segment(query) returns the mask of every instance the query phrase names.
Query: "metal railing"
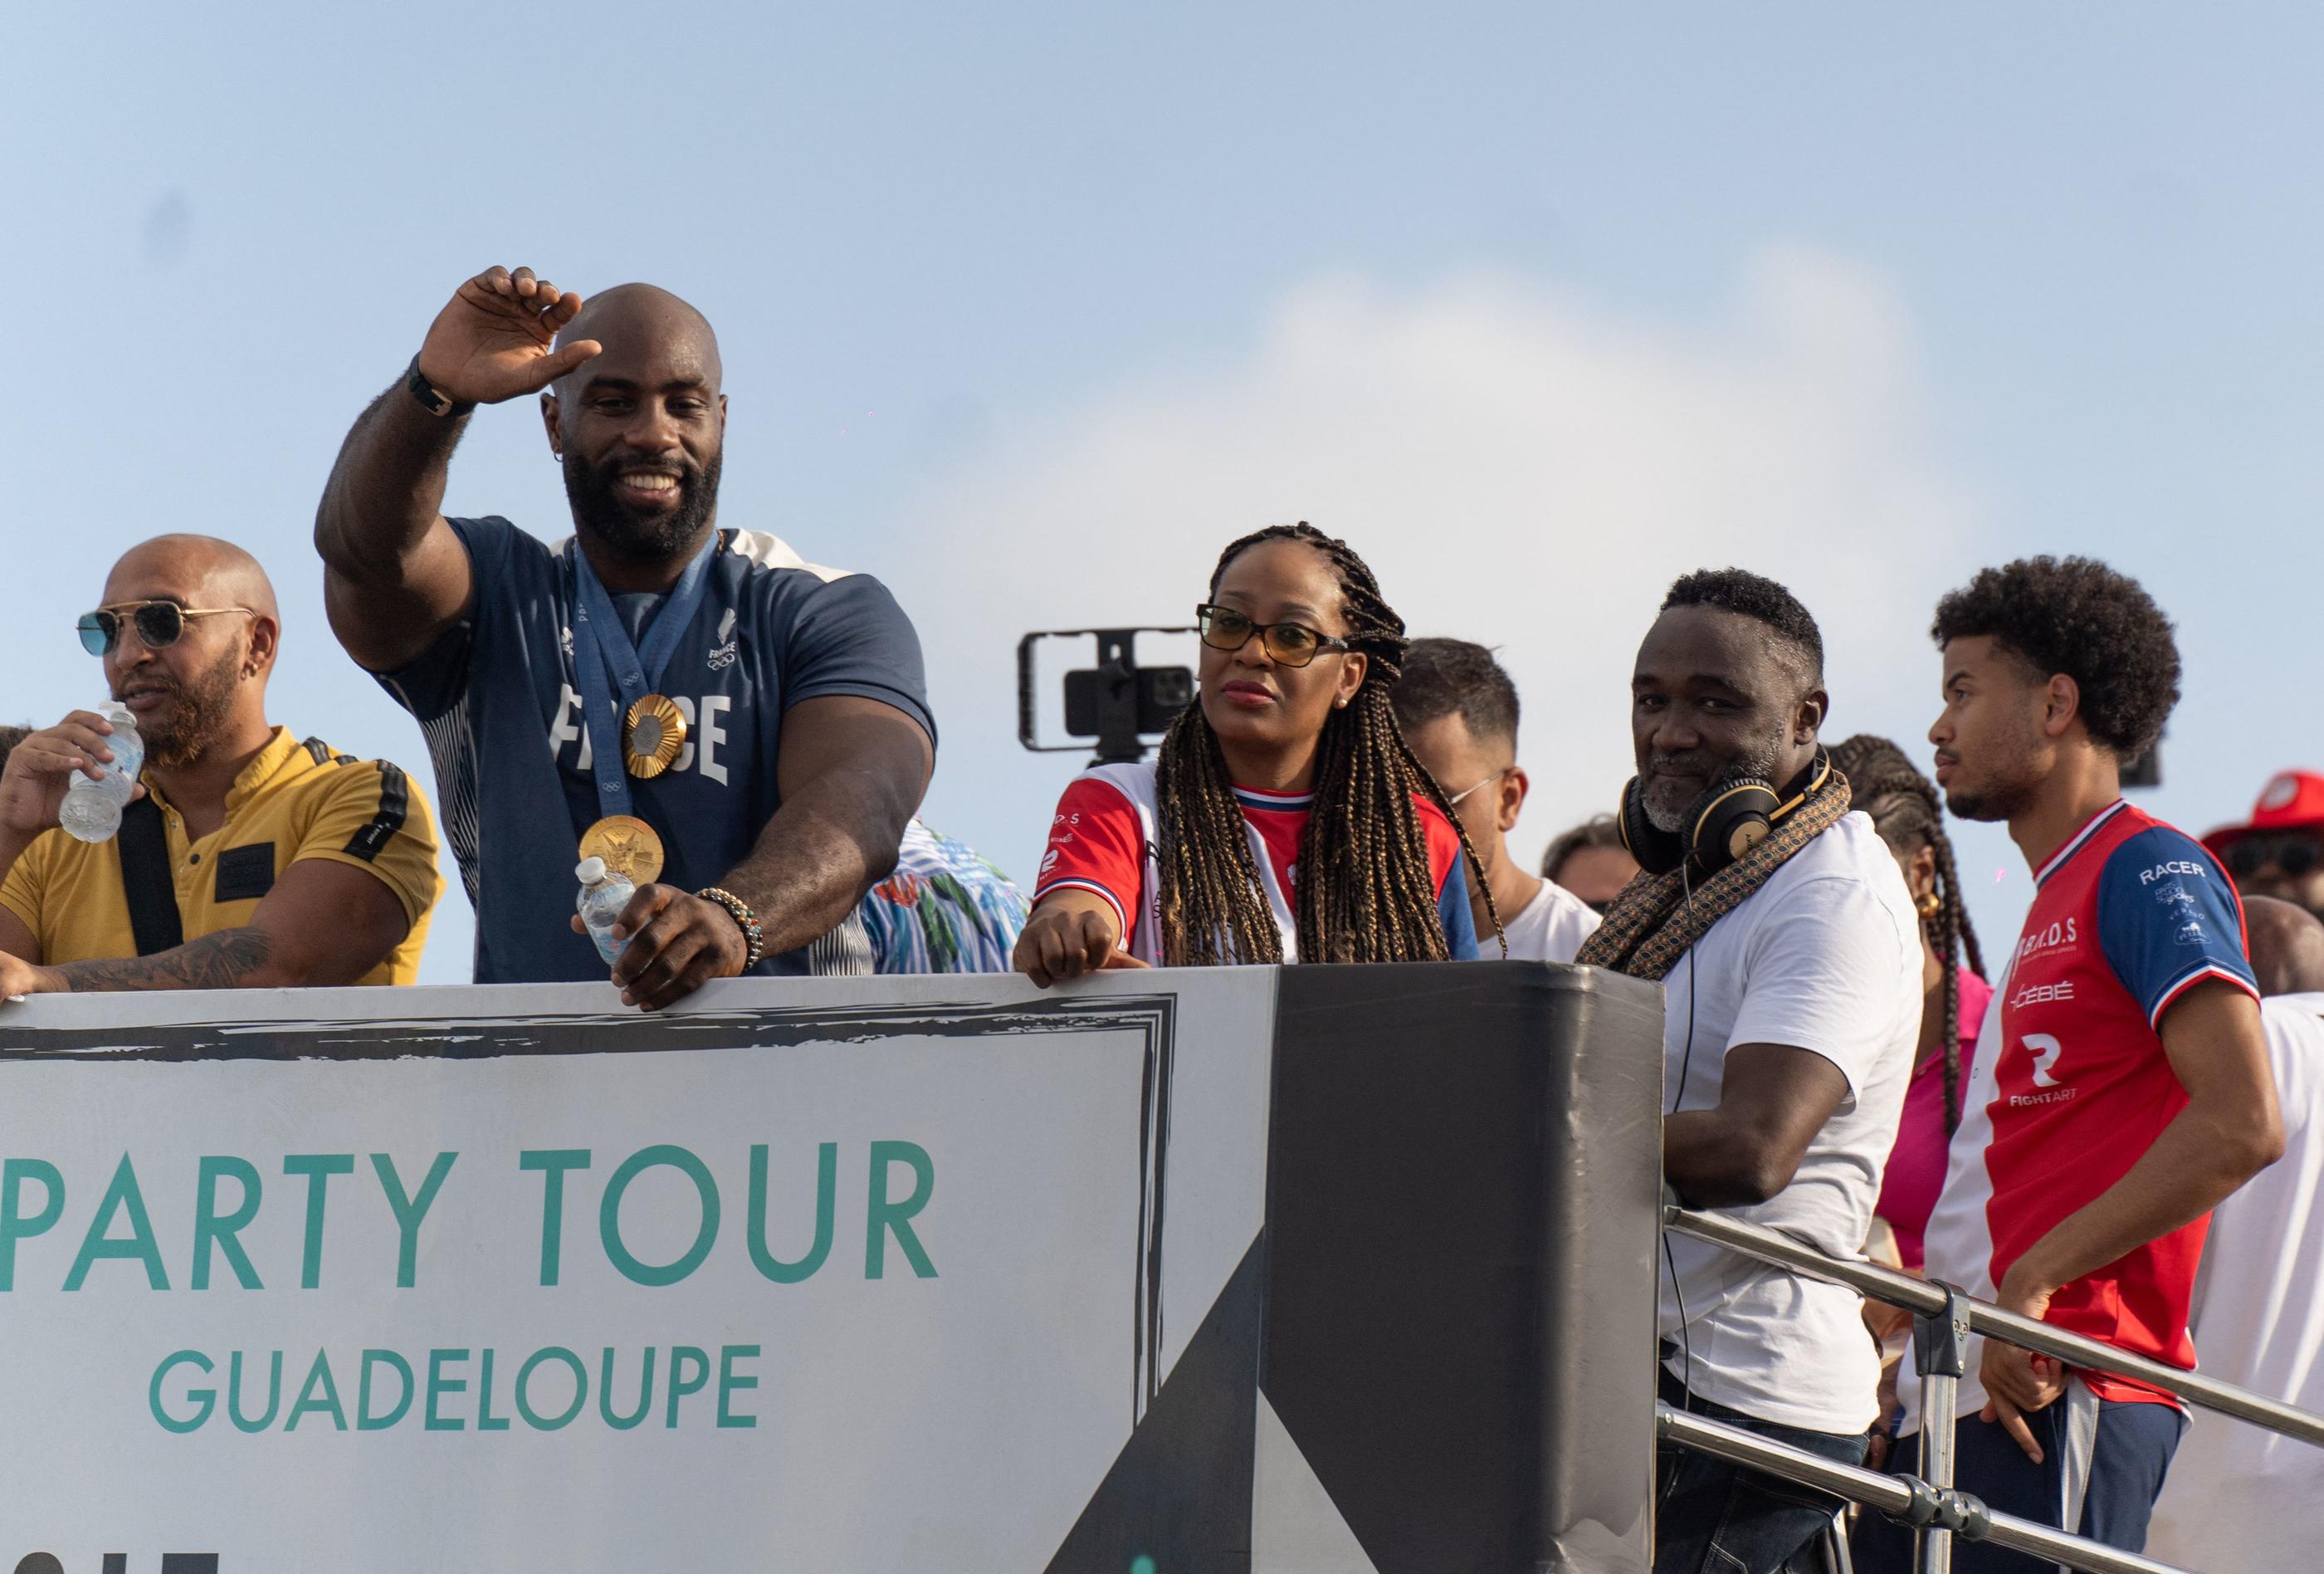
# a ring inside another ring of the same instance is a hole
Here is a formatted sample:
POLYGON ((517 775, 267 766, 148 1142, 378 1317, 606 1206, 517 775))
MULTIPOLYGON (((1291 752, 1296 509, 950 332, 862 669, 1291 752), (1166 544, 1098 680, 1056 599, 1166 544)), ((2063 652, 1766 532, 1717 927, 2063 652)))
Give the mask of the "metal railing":
POLYGON ((1989 1541, 2098 1574, 2178 1574, 2171 1567, 2044 1525, 1995 1512, 1954 1486, 1954 1427, 1959 1379, 1965 1375, 1965 1340, 1973 1334, 1994 1338, 2073 1366, 2116 1374, 2285 1436, 2324 1448, 2324 1417, 2201 1375, 2168 1366, 2008 1311, 1943 1284, 1861 1261, 1840 1261, 1786 1236, 1724 1215, 1672 1205, 1665 1208, 1665 1227, 1745 1255, 1837 1283, 1914 1313, 1915 1366, 1922 1380, 1923 1453, 1920 1476, 1885 1475, 1832 1460, 1657 1403, 1657 1433, 1665 1440, 1865 1504, 1914 1529, 1917 1574, 1950 1574, 1953 1537, 1989 1541))
POLYGON ((1750 1431, 1678 1410, 1656 1401, 1657 1434, 1663 1440, 1778 1476, 1870 1506, 1900 1522, 1919 1526, 1922 1536, 1946 1536, 1945 1566, 1950 1564, 1950 1536, 1956 1533, 2021 1551, 2098 1574, 2186 1574, 2174 1567, 2098 1544, 2043 1524, 1989 1510, 1972 1495, 1950 1489, 1941 1491, 1915 1477, 1886 1474, 1828 1459, 1750 1431))

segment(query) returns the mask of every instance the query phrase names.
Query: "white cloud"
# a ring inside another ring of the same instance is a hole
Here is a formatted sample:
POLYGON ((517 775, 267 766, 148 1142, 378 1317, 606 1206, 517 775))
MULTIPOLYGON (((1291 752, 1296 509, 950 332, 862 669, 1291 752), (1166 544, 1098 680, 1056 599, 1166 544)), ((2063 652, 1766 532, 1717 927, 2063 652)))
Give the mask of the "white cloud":
POLYGON ((1011 651, 1023 629, 1185 621, 1222 544, 1255 524, 1304 517, 1354 543, 1415 632, 1456 634, 1500 646, 1526 707, 1522 751, 1538 794, 1516 840, 1527 852, 1574 817, 1609 805, 1629 770, 1626 684, 1635 648, 1669 579, 1694 567, 1738 562, 1791 584, 1825 627, 1837 733, 1886 730, 1919 753, 1937 676, 1924 632, 1934 598, 1984 555, 1978 501, 1929 451, 1913 329, 1894 295, 1868 270, 1822 252, 1784 246, 1752 261, 1727 320, 1701 327, 1643 321, 1540 282, 1480 273, 1405 295, 1354 277, 1321 278, 1284 299, 1254 345, 1211 367, 1145 379, 1051 418, 934 486, 912 523, 924 555, 896 584, 926 637, 945 755, 928 813, 1017 873, 1028 872, 1072 755, 1038 760, 1015 750, 1011 651))

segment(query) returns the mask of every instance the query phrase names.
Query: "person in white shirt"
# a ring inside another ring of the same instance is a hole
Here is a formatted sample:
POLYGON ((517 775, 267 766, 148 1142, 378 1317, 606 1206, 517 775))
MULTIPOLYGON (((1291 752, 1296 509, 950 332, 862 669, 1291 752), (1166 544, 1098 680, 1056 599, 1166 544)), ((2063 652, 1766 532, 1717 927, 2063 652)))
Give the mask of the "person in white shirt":
MULTIPOLYGON (((2312 1412, 2324 1411, 2324 923, 2292 902, 2248 895, 2244 900, 2249 953, 2263 995, 2262 1014, 2285 1136, 2285 1155, 2214 1209, 2190 1320, 2205 1374, 2312 1412)), ((2189 1446, 2180 1449, 2150 1521, 2145 1555, 2171 1564, 2262 1573, 2311 1569, 2324 1543, 2324 1458, 2311 1446, 2227 1417, 2203 1412, 2195 1417, 2189 1446)))
POLYGON ((1500 917, 1508 959, 1570 962, 1600 921, 1599 914, 1553 881, 1536 876, 1508 853, 1505 838, 1517 824, 1529 789, 1527 774, 1517 762, 1519 705, 1515 685, 1487 648, 1463 640, 1428 636, 1412 642, 1391 699, 1400 726, 1414 754, 1443 789, 1468 835, 1482 869, 1471 871, 1471 902, 1479 934, 1490 933, 1484 889, 1489 887, 1500 917))
MULTIPOLYGON (((1845 1259, 1861 1255, 1920 1036, 1923 958, 1917 919, 1897 864, 1817 743, 1828 709, 1821 635, 1806 609, 1780 585, 1732 568, 1691 574, 1674 584, 1635 662, 1630 713, 1637 772, 1621 806, 1625 838, 1642 866, 1577 959, 1665 983, 1665 1180, 1688 1205, 1722 1209, 1845 1259)), ((1672 1233, 1661 1292, 1665 1402, 1852 1465, 1861 1460, 1877 1412, 1880 1362, 1853 1292, 1672 1233)), ((1711 1457, 1667 1448, 1658 1460, 1656 1574, 1778 1571, 1829 1523, 1835 1504, 1711 1457)))

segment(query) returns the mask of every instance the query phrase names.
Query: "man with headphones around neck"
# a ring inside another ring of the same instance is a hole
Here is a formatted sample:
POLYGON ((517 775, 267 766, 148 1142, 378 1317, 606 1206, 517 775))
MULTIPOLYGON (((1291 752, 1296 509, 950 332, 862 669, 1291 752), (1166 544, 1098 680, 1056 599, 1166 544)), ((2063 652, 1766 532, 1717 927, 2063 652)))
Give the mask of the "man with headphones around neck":
MULTIPOLYGON (((1665 983, 1665 1180, 1691 1206, 1724 1208, 1842 1257, 1858 1254, 1867 1235, 1917 1044, 1922 997, 1918 921, 1896 864, 1817 744, 1828 709, 1820 630, 1784 587, 1738 569, 1692 573, 1674 583, 1637 656, 1630 706, 1637 772, 1621 805, 1625 838, 1642 866, 1577 959, 1665 983)), ((1667 1237, 1660 1312, 1665 1401, 1848 1463, 1860 1462, 1876 1412, 1879 1363, 1852 1292, 1675 1236, 1667 1237)), ((1831 1521, 1831 1501, 1703 1455, 1666 1449, 1658 1464, 1656 1574, 1782 1570, 1831 1521)))

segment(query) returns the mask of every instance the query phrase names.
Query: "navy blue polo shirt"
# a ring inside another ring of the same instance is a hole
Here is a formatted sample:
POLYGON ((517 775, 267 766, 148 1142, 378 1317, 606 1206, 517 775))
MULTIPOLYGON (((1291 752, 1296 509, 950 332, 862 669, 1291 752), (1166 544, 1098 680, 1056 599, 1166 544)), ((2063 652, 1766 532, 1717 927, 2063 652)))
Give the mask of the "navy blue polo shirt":
MULTIPOLYGON (((579 837, 600 817, 573 659, 571 538, 552 548, 499 517, 447 521, 470 556, 476 585, 473 610, 413 663, 378 681, 421 724, 437 774, 438 811, 476 915, 475 976, 477 982, 603 981, 608 970, 587 939, 570 931, 579 837)), ((659 688, 687 718, 688 740, 670 769, 655 779, 631 779, 632 812, 655 828, 668 853, 661 881, 689 891, 717 884, 746 856, 780 804, 775 768, 780 725, 788 707, 813 697, 860 696, 894 706, 935 736, 917 633, 889 591, 876 579, 808 565, 770 534, 723 530, 703 599, 666 667, 659 688)), ((659 608, 659 597, 621 597, 619 610, 634 634, 659 608)), ((806 949, 764 958, 761 974, 806 974, 806 949)))

